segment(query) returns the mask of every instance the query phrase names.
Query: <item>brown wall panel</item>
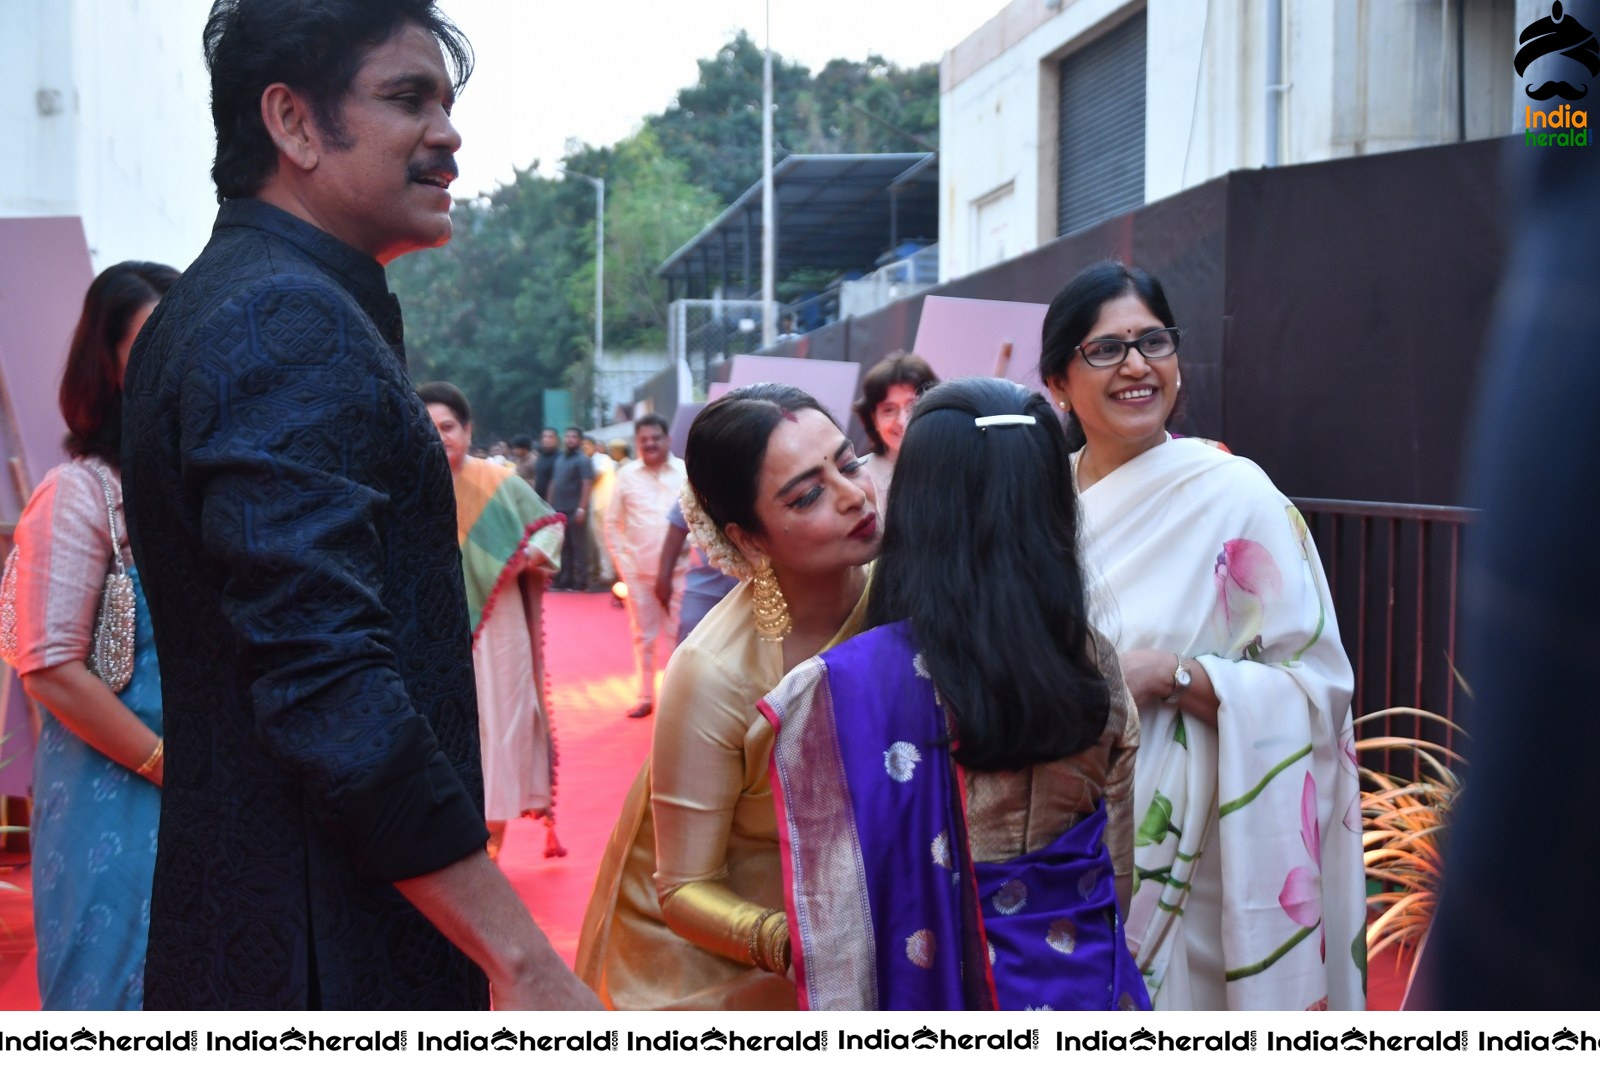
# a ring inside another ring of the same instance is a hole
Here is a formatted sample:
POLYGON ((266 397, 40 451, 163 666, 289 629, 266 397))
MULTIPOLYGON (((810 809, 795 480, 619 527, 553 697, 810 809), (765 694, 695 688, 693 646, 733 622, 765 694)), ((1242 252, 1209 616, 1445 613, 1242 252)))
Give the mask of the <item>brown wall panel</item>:
POLYGON ((1507 249, 1499 165, 1506 141, 1482 141, 1289 168, 1236 173, 1229 178, 1224 435, 1234 450, 1256 459, 1289 495, 1449 505, 1459 503, 1465 444, 1484 338, 1507 249))
POLYGON ((1216 438, 1260 463, 1282 490, 1293 496, 1460 505, 1463 453, 1484 338, 1506 252, 1501 154, 1521 148, 1520 141, 1473 142, 1290 167, 1235 172, 861 317, 835 323, 774 349, 772 354, 853 360, 868 369, 890 351, 913 347, 924 294, 1046 303, 1081 267, 1112 257, 1144 267, 1161 279, 1184 335, 1184 400, 1177 431, 1216 438))
MULTIPOLYGON (((1506 249, 1499 157, 1509 141, 1482 141, 1306 165, 1233 173, 921 294, 1045 302, 1082 266, 1113 257, 1144 267, 1160 278, 1183 329, 1184 407, 1176 431, 1218 438, 1258 462, 1289 495, 1412 503, 1459 504, 1462 456, 1483 342, 1506 249)), ((847 357, 869 367, 890 351, 912 344, 922 295, 848 322, 847 357)))
POLYGON ((1051 243, 1020 257, 951 282, 931 292, 939 295, 1046 303, 1082 268, 1109 257, 1143 267, 1161 280, 1179 325, 1183 327, 1184 409, 1176 431, 1218 437, 1222 428, 1221 367, 1225 231, 1228 178, 1221 178, 1051 243))

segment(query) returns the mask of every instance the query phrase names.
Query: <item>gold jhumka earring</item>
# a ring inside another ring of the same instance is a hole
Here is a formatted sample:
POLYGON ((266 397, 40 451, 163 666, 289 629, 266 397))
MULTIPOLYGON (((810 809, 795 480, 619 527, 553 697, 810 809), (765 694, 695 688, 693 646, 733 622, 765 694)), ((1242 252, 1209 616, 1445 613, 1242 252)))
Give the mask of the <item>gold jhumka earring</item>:
POLYGON ((752 577, 753 615, 758 634, 763 641, 780 642, 792 630, 792 620, 788 611, 788 605, 771 566, 770 560, 763 560, 752 577))

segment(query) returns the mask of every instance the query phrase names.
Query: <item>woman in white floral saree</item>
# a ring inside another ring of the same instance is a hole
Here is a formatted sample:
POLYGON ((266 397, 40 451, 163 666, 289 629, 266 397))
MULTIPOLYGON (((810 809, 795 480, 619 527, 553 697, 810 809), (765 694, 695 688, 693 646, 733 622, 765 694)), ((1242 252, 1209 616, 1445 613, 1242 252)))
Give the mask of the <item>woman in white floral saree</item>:
POLYGON ((1339 639, 1323 570, 1302 518, 1257 466, 1198 439, 1173 439, 1164 428, 1181 387, 1178 331, 1160 284, 1140 270, 1106 262, 1084 270, 1055 298, 1045 319, 1041 375, 1088 442, 1073 459, 1085 524, 1084 556, 1098 627, 1114 641, 1141 717, 1142 744, 1135 770, 1135 893, 1127 924, 1129 942, 1157 1009, 1362 1009, 1365 1004, 1364 890, 1359 802, 1350 711, 1352 673, 1339 639))

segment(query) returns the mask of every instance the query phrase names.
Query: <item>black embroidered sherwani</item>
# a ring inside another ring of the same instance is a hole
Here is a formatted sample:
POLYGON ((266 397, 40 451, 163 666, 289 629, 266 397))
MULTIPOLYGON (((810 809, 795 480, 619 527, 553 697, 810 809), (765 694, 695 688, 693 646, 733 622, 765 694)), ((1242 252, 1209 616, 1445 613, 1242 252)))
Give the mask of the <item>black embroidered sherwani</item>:
POLYGON ((132 546, 150 605, 163 674, 166 764, 146 977, 146 1008, 479 1008, 487 1005, 487 980, 389 884, 438 869, 482 847, 486 840, 470 643, 450 472, 437 434, 404 371, 399 308, 378 263, 316 228, 257 200, 234 200, 223 205, 210 244, 158 307, 134 349, 125 386, 124 481, 132 546))

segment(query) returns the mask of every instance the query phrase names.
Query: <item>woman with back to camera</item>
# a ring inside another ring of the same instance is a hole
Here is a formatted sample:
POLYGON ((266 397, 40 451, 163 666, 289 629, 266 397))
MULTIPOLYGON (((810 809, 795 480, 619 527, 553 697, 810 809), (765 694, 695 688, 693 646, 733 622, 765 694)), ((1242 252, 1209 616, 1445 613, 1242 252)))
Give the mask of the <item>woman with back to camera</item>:
POLYGON ((35 757, 32 839, 34 858, 33 898, 41 1001, 44 1009, 140 1009, 143 1001, 143 975, 164 755, 159 672, 149 613, 127 544, 120 480, 123 375, 136 335, 179 274, 171 266, 125 261, 103 271, 90 286, 69 352, 59 395, 71 460, 46 473, 18 521, 8 579, 14 580, 15 648, 5 650, 30 697, 46 709, 35 757), (134 587, 134 631, 95 658, 94 640, 104 587, 119 558, 134 587), (123 660, 132 648, 131 678, 123 660))
POLYGON ((1084 558, 1099 628, 1112 639, 1143 724, 1135 787, 1137 889, 1128 919, 1128 938, 1158 1009, 1359 1009, 1364 1007, 1365 909, 1359 800, 1350 712, 1353 675, 1341 644, 1320 559, 1301 515, 1255 464, 1195 439, 1175 439, 1165 429, 1182 384, 1177 323, 1160 283, 1142 270, 1106 261, 1082 271, 1054 298, 1044 320, 1040 374, 1084 443, 1073 459, 1085 524, 1084 558))
POLYGON ((1149 1000, 1122 934, 1133 863, 1132 777, 1140 730, 1110 644, 1092 630, 1077 556, 1077 503, 1066 487, 1070 462, 1060 426, 1045 399, 1003 379, 967 378, 940 385, 924 396, 907 431, 867 616, 874 628, 808 661, 786 678, 761 706, 778 731, 774 762, 791 930, 797 930, 795 969, 803 1004, 814 1009, 1147 1009, 1149 1000))
POLYGON ((906 429, 918 396, 926 389, 938 383, 939 379, 925 360, 915 354, 896 352, 886 357, 865 373, 862 380, 862 395, 853 408, 868 437, 872 449, 865 461, 866 469, 876 488, 879 508, 886 513, 895 468, 906 429))
POLYGON ((767 770, 774 736, 756 704, 798 662, 859 631, 869 562, 876 557, 881 537, 873 487, 846 436, 813 398, 793 387, 763 383, 734 390, 705 407, 691 427, 685 454, 689 484, 681 501, 697 540, 713 561, 743 578, 679 646, 666 668, 649 764, 634 784, 608 847, 584 923, 577 958, 577 973, 614 1009, 794 1009, 775 813, 767 770))

